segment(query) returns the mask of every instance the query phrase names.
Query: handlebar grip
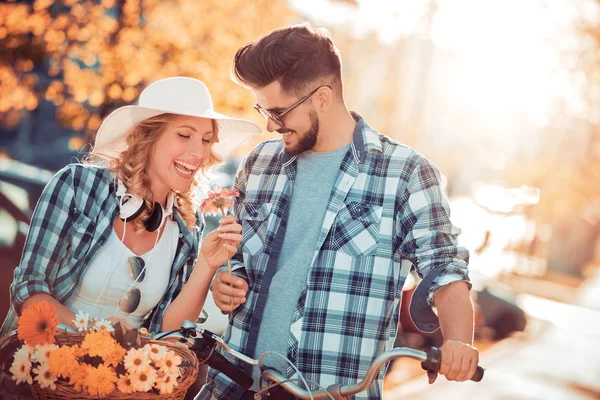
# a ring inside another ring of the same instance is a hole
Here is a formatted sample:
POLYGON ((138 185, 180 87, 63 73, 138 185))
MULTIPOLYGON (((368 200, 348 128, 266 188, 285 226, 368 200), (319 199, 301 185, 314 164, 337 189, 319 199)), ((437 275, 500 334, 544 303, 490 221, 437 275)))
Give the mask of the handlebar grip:
POLYGON ((222 355, 216 351, 213 351, 213 353, 206 362, 209 366, 219 371, 227 376, 245 389, 249 389, 253 383, 253 379, 248 375, 241 369, 229 361, 222 355))
MULTIPOLYGON (((429 347, 425 349, 427 356, 427 360, 421 363, 423 369, 429 373, 438 374, 441 363, 441 350, 436 347, 429 347)), ((485 369, 480 366, 478 366, 473 376, 470 380, 477 382, 480 382, 483 378, 485 369)))
POLYGON ((478 382, 480 382, 483 378, 485 369, 480 366, 478 366, 472 378, 471 377, 471 381, 478 382))

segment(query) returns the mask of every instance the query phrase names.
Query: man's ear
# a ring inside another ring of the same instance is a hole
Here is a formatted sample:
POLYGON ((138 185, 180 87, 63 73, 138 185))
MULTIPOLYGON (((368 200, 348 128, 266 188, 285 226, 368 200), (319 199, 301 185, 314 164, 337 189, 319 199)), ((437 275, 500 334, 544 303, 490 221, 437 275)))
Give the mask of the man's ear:
POLYGON ((323 113, 328 111, 332 105, 333 97, 333 93, 332 89, 326 86, 322 86, 313 97, 313 101, 315 106, 319 112, 323 113))

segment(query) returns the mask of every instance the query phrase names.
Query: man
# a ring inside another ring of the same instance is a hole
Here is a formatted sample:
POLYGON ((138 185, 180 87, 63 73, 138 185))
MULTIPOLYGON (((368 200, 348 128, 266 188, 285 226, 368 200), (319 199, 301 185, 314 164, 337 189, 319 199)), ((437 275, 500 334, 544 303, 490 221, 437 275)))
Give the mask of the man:
MULTIPOLYGON (((457 246, 456 239, 460 231, 450 223, 448 202, 442 191, 440 175, 435 165, 416 152, 371 129, 359 114, 348 111, 344 103, 340 56, 327 33, 304 24, 278 29, 241 48, 236 54, 233 72, 236 80, 256 93, 257 111, 267 119, 267 130, 280 132, 282 138, 261 143, 249 154, 238 170, 235 186, 240 192, 233 211, 243 227, 243 241, 232 263, 233 276, 224 271, 217 273, 212 286, 215 302, 224 313, 232 311, 225 339, 231 347, 256 358, 270 350, 289 358, 305 379, 326 387, 334 383, 352 384, 363 378, 372 359, 392 346, 396 334, 402 285, 413 264, 423 279, 412 303, 413 320, 421 330, 431 332, 441 326, 444 339, 441 372, 448 380, 465 381, 473 375, 478 362, 478 351, 471 346, 473 337, 473 313, 467 267, 468 251, 457 246)), ((253 398, 253 391, 245 391, 216 370, 210 370, 209 381, 198 398, 237 399, 253 398)), ((283 358, 268 352, 262 361, 298 382, 299 375, 283 358)), ((373 386, 355 398, 382 398, 382 373, 373 386)), ((254 367, 254 392, 259 390, 258 370, 254 367)), ((281 390, 269 398, 285 399, 281 390)))

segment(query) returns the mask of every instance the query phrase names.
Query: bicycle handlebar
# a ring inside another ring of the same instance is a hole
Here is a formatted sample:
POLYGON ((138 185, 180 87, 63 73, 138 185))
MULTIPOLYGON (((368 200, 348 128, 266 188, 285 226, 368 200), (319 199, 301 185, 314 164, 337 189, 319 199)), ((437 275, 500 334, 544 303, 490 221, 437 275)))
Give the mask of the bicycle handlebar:
MULTIPOLYGON (((291 394, 302 399, 319 399, 328 399, 332 396, 337 399, 342 399, 368 389, 377 377, 382 366, 393 359, 404 357, 410 358, 420 361, 423 369, 431 373, 438 373, 441 362, 441 352, 439 348, 429 347, 424 351, 408 348, 393 348, 377 356, 370 365, 364 378, 356 384, 350 385, 333 384, 326 389, 329 394, 322 390, 310 392, 298 386, 278 371, 270 369, 261 370, 262 377, 266 380, 280 385, 291 394)), ((253 382, 252 378, 240 368, 228 360, 215 350, 216 345, 220 346, 228 353, 234 357, 250 365, 258 365, 258 360, 253 359, 229 347, 221 337, 207 330, 200 328, 192 321, 184 321, 180 329, 161 333, 152 337, 157 340, 170 336, 179 336, 182 340, 192 344, 191 348, 198 356, 201 363, 205 363, 224 374, 244 388, 249 389, 253 382)), ((479 366, 471 380, 477 382, 481 381, 485 370, 479 366)))

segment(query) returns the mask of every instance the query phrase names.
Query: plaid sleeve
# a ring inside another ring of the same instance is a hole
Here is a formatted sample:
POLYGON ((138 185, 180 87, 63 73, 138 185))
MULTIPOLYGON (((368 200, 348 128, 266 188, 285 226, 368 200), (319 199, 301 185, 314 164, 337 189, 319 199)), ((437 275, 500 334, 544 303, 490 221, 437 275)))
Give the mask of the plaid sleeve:
POLYGON ((36 206, 31 222, 20 264, 16 269, 14 279, 10 289, 11 293, 11 302, 17 312, 27 298, 37 293, 44 293, 53 294, 48 282, 49 277, 56 276, 64 252, 68 242, 65 238, 71 225, 71 208, 74 196, 72 167, 67 166, 54 175, 45 188, 36 206))
POLYGON ((470 284, 468 274, 468 250, 457 245, 457 238, 461 231, 451 223, 449 204, 441 186, 441 177, 437 168, 426 158, 419 156, 402 199, 402 211, 398 220, 400 232, 404 232, 405 236, 401 249, 403 256, 412 261, 419 276, 423 279, 414 293, 410 308, 411 317, 420 331, 433 332, 439 328, 439 322, 433 310, 433 298, 442 287, 457 281, 464 281, 470 284))

